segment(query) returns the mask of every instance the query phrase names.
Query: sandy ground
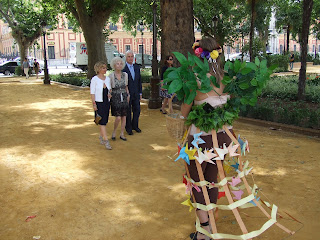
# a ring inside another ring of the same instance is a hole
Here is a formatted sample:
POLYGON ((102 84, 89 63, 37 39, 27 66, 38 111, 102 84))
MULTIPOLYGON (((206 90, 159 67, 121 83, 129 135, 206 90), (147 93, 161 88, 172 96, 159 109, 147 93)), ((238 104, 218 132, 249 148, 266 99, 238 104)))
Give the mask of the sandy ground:
MULTIPOLYGON (((28 80, 21 78, 3 78, 0 82, 0 124, 1 128, 0 143, 0 240, 16 240, 31 239, 35 236, 39 236, 44 240, 78 240, 115 239, 137 240, 187 239, 190 232, 194 230, 194 213, 189 213, 188 208, 180 204, 186 197, 182 177, 184 171, 183 162, 175 162, 167 156, 173 157, 177 149, 175 140, 170 139, 166 131, 165 117, 157 110, 148 110, 147 105, 143 103, 140 124, 143 133, 128 136, 128 142, 117 140, 112 142, 113 150, 108 152, 98 141, 98 129, 94 124, 88 89, 69 88, 54 84, 47 86, 37 82, 32 77, 28 80), (37 216, 26 223, 27 216, 37 216)), ((296 234, 288 238, 294 240, 313 240, 320 239, 319 222, 320 193, 318 182, 320 175, 320 148, 319 139, 282 131, 272 131, 267 128, 241 123, 234 123, 235 131, 249 140, 251 150, 246 158, 252 163, 255 181, 267 198, 262 199, 275 203, 278 207, 296 217, 302 224, 292 221, 287 217, 279 222, 293 230, 298 230, 296 234)), ((241 215, 250 231, 260 228, 266 220, 259 210, 255 209, 241 211, 241 215)), ((218 232, 240 233, 230 212, 219 211, 218 232)), ((274 225, 257 239, 287 239, 288 235, 274 225)), ((107 127, 109 135, 113 127, 113 118, 111 117, 107 127)))

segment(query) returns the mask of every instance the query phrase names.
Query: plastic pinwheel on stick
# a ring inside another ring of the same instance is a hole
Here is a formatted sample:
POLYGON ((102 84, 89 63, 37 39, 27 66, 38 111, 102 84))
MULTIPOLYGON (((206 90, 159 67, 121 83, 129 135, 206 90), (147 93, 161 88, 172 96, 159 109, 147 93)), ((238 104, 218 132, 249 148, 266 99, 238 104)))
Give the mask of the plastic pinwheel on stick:
MULTIPOLYGON (((250 186, 246 178, 250 174, 252 169, 249 165, 249 161, 241 159, 249 152, 249 145, 248 141, 234 135, 228 128, 237 119, 240 108, 250 105, 255 105, 259 94, 272 73, 272 68, 267 68, 267 61, 256 59, 254 63, 229 62, 225 63, 225 75, 222 82, 225 86, 224 92, 232 94, 233 98, 229 99, 222 107, 211 108, 205 104, 194 106, 184 124, 190 126, 186 132, 182 126, 179 136, 183 136, 176 161, 182 159, 186 170, 186 174, 183 179, 186 186, 186 190, 191 196, 181 204, 188 206, 190 211, 197 209, 208 212, 211 233, 202 227, 196 214, 196 230, 212 239, 239 239, 243 240, 252 239, 260 235, 273 225, 277 226, 288 234, 295 234, 277 221, 277 206, 264 201, 258 196, 259 190, 256 185, 250 186), (219 210, 231 211, 242 233, 240 236, 229 233, 220 233, 217 227, 215 211, 219 210), (243 211, 248 208, 255 208, 268 219, 261 227, 249 232, 239 210, 243 211), (215 164, 218 170, 219 181, 214 183, 205 180, 202 164, 215 164), (211 203, 208 191, 213 188, 218 188, 218 199, 225 198, 229 205, 211 203), (232 141, 228 146, 224 144, 219 147, 218 142, 217 132, 222 130, 225 132, 232 141), (212 138, 212 146, 205 148, 200 147, 205 143, 202 133, 209 133, 212 138), (196 167, 199 181, 198 182, 191 178, 189 168, 191 164, 196 167), (193 136, 193 142, 186 143, 191 129, 190 125, 195 126, 197 132, 193 136), (197 203, 195 196, 196 192, 203 194, 205 204, 197 203), (268 206, 269 213, 261 204, 268 206)), ((214 77, 208 78, 209 66, 206 57, 203 62, 189 53, 188 59, 179 53, 174 53, 181 65, 179 68, 170 68, 166 71, 164 81, 169 93, 176 93, 178 98, 188 104, 192 103, 198 92, 206 93, 212 90, 212 85, 219 87, 219 85, 214 77), (201 82, 200 87, 197 81, 201 82)), ((218 57, 212 53, 211 59, 218 57)), ((298 222, 295 218, 291 218, 298 222)))

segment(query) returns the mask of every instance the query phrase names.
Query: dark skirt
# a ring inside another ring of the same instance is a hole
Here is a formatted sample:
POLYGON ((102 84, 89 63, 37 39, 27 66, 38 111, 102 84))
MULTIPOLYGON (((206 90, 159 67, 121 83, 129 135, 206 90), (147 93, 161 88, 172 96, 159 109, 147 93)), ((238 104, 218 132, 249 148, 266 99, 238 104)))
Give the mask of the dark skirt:
MULTIPOLYGON (((212 182, 217 183, 218 181, 218 170, 217 165, 206 162, 203 162, 201 165, 205 180, 212 183, 212 182)), ((196 165, 195 160, 192 160, 188 166, 189 173, 191 178, 196 182, 200 181, 198 174, 196 165)), ((232 141, 229 137, 226 132, 217 132, 218 144, 221 148, 225 142, 228 147, 232 141)), ((200 136, 205 142, 204 144, 198 144, 199 148, 206 149, 211 149, 213 146, 212 135, 200 136)), ((218 188, 210 188, 212 189, 207 188, 211 204, 212 203, 217 203, 218 193, 218 188)), ((204 197, 202 192, 197 192, 193 187, 193 193, 195 197, 196 202, 201 204, 206 205, 204 197)), ((188 135, 188 147, 194 147, 191 143, 194 139, 192 135, 188 135)), ((232 128, 230 131, 233 134, 232 128)))
POLYGON ((109 113, 110 109, 110 103, 108 97, 108 89, 106 88, 104 88, 103 93, 103 102, 96 102, 97 108, 98 109, 97 112, 102 118, 99 123, 99 125, 106 125, 108 122, 109 113))
POLYGON ((128 107, 129 105, 127 99, 128 96, 126 92, 120 93, 118 93, 112 92, 111 105, 111 112, 112 116, 127 116, 128 107), (122 93, 122 98, 121 96, 122 93))

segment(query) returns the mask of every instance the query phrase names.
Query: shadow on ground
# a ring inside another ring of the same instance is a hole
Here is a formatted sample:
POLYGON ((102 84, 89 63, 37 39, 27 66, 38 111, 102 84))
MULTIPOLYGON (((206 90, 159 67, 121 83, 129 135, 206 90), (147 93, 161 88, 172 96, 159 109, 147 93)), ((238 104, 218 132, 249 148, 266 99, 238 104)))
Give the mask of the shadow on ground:
MULTIPOLYGON (((167 135, 165 117, 157 110, 149 110, 143 103, 140 126, 143 133, 127 136, 128 141, 124 142, 118 139, 112 143, 113 151, 108 151, 98 142, 98 129, 94 124, 88 89, 72 89, 56 85, 47 86, 37 82, 16 78, 21 82, 10 81, 1 83, 0 102, 1 111, 0 124, 2 131, 0 137, 0 193, 1 239, 32 239, 33 235, 46 239, 187 239, 189 233, 194 230, 194 213, 189 213, 187 208, 179 204, 186 198, 182 177, 184 169, 182 162, 175 162, 176 142, 167 135), (25 222, 26 217, 36 215, 31 221, 25 222)), ((319 141, 315 138, 284 132, 273 131, 266 128, 237 123, 234 130, 249 139, 251 150, 248 159, 253 164, 255 181, 269 199, 304 223, 305 227, 290 239, 316 239, 317 233, 319 212, 315 210, 319 205, 319 190, 315 181, 319 176, 319 141)), ((237 232, 236 226, 229 212, 220 212, 219 232, 237 232)), ((249 230, 259 229, 265 220, 258 212, 249 211, 250 218, 243 215, 249 230)), ((282 239, 287 236, 276 227, 272 227, 260 239, 282 239)), ((300 224, 285 219, 285 223, 294 230, 300 228, 300 224)), ((109 134, 113 127, 113 117, 107 127, 109 134)))

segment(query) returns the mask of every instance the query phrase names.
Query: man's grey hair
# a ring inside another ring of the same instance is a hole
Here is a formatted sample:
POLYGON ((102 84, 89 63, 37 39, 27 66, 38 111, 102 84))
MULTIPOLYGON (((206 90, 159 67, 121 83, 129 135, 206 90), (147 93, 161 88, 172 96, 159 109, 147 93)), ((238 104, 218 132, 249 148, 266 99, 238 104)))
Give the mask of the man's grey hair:
POLYGON ((128 54, 132 54, 134 57, 134 54, 132 50, 128 50, 125 54, 125 57, 126 59, 128 54))
POLYGON ((122 64, 122 69, 123 69, 125 65, 123 59, 120 57, 115 57, 111 60, 110 65, 113 70, 115 70, 115 65, 119 62, 123 63, 122 64))

